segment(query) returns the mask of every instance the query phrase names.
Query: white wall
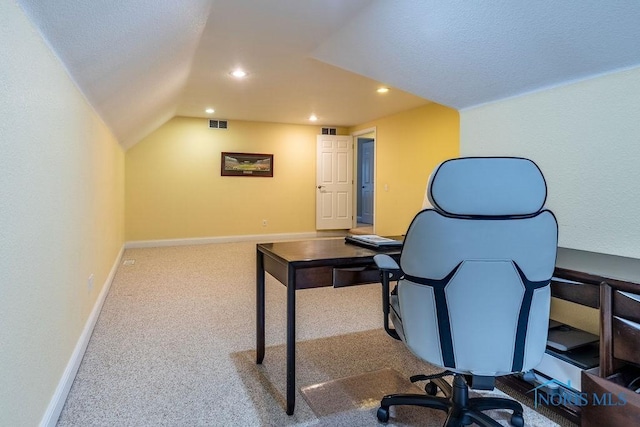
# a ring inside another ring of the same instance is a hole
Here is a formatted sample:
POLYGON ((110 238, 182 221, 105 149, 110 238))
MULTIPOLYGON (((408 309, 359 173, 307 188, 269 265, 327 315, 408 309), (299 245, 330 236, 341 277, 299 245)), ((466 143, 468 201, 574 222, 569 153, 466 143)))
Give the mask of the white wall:
POLYGON ((0 247, 0 426, 34 426, 41 422, 50 404, 90 314, 117 258, 124 240, 124 155, 118 143, 79 92, 60 63, 14 1, 0 0, 0 247), (92 273, 94 277, 93 291, 87 290, 87 280, 92 273))
POLYGON ((640 257, 640 67, 489 104, 461 112, 461 155, 511 155, 529 157, 541 167, 548 184, 548 206, 556 214, 560 227, 559 246, 636 258, 640 257))

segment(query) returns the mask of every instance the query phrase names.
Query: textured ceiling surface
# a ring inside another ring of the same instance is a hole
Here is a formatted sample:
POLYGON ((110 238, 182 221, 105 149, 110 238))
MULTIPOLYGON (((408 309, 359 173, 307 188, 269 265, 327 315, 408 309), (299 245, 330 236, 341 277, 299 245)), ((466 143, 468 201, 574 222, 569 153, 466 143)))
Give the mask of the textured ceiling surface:
POLYGON ((377 1, 318 47, 312 54, 317 58, 371 78, 382 80, 414 94, 457 109, 463 109, 505 98, 621 69, 638 66, 640 61, 640 1, 626 0, 608 2, 595 0, 477 1, 416 0, 395 2, 377 1), (373 21, 375 30, 367 33, 373 21))
POLYGON ((369 0, 301 1, 235 1, 215 2, 194 59, 192 71, 178 108, 178 115, 201 116, 205 105, 209 104, 216 109, 216 114, 224 118, 287 123, 309 123, 308 118, 313 113, 319 118, 318 123, 335 126, 349 126, 427 103, 425 99, 397 90, 382 97, 375 92, 379 82, 319 61, 309 56, 319 42, 345 27, 369 0), (242 67, 250 73, 243 81, 234 80, 228 72, 235 67, 242 67))
POLYGON ((19 2, 59 57, 80 89, 123 145, 131 145, 162 124, 174 115, 186 80, 190 72, 193 56, 206 22, 211 4, 209 0, 195 0, 181 1, 169 0, 83 1, 79 0, 59 1, 26 0, 19 2))
POLYGON ((640 2, 633 0, 606 2, 595 0, 538 1, 364 0, 125 0, 63 1, 17 0, 67 69, 74 81, 126 149, 176 115, 206 117, 205 107, 216 108, 215 118, 308 124, 309 114, 317 114, 319 125, 350 126, 434 101, 458 110, 548 87, 640 65, 640 2), (235 67, 244 67, 250 74, 241 82, 227 74, 235 67), (379 85, 391 86, 391 91, 383 96, 374 92, 379 85))

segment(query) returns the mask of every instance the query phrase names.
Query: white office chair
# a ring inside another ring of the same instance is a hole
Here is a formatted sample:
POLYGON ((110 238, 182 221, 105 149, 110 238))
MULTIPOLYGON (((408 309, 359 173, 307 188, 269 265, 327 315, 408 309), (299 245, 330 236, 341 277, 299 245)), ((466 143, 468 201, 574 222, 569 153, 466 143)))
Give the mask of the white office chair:
POLYGON ((500 398, 468 398, 469 388, 489 390, 494 389, 495 377, 530 370, 540 362, 546 347, 550 302, 550 280, 554 271, 557 247, 557 224, 554 214, 543 208, 546 198, 546 185, 542 174, 533 161, 521 158, 487 157, 455 159, 443 162, 431 176, 428 189, 432 209, 425 209, 415 216, 406 234, 399 264, 387 255, 376 255, 375 260, 383 276, 383 309, 385 313, 385 328, 392 337, 402 340, 416 356, 447 371, 434 377, 414 376, 411 381, 431 380, 425 388, 427 394, 391 395, 383 397, 377 416, 380 421, 388 422, 390 405, 419 405, 449 412, 445 426, 462 426, 474 422, 482 426, 500 425, 481 411, 491 409, 512 409, 511 425, 524 426, 523 407, 516 401, 500 398), (398 279, 397 286, 389 297, 389 282, 398 279), (454 374, 453 388, 441 376, 454 374), (446 397, 434 396, 440 388, 446 397), (389 326, 388 317, 392 320, 395 330, 389 326))

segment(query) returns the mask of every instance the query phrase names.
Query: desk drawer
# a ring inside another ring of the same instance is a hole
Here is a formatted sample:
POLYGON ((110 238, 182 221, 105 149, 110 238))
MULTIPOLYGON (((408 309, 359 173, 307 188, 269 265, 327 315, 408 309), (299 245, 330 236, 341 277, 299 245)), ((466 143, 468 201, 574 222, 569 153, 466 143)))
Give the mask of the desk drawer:
POLYGON ((640 323, 640 295, 623 291, 617 290, 613 292, 613 315, 630 320, 636 323, 640 323))
POLYGON ((358 266, 356 267, 342 267, 333 269, 333 287, 343 287, 357 284, 376 283, 380 282, 381 279, 380 272, 375 266, 358 266))
POLYGON ((632 321, 614 316, 612 321, 613 341, 613 357, 619 359, 639 365, 640 365, 640 354, 637 347, 640 342, 640 325, 632 321))
MULTIPOLYGON (((311 267, 298 269, 296 272, 296 289, 304 289, 327 286, 342 287, 359 284, 374 283, 380 282, 380 271, 374 266, 350 266, 338 267, 322 266, 320 267, 311 267)), ((286 283, 286 273, 282 279, 278 278, 282 283, 286 283)))

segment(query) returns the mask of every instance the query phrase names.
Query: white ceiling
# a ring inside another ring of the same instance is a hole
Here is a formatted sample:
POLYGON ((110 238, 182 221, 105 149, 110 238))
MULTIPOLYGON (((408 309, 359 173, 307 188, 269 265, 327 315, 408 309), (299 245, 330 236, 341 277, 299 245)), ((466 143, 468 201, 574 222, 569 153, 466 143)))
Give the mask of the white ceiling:
POLYGON ((458 110, 551 86, 640 65, 640 3, 636 0, 535 0, 470 1, 456 0, 90 0, 17 0, 66 67, 73 79, 126 149, 176 115, 207 117, 203 110, 210 106, 216 109, 214 118, 308 124, 311 112, 319 116, 318 125, 345 126, 358 124, 434 101, 458 110), (251 74, 241 82, 231 78, 228 73, 239 65, 251 74), (374 91, 379 85, 388 85, 393 90, 382 96, 374 91))

